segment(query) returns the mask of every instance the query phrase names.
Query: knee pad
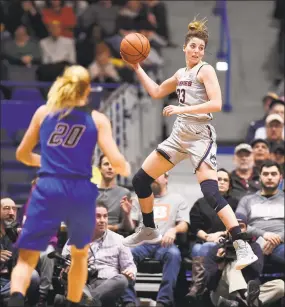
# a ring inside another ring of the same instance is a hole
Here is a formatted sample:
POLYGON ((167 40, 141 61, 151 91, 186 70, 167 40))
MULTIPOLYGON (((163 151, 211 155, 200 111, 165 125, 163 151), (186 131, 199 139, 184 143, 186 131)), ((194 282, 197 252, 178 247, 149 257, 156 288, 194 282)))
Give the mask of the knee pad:
POLYGON ((211 179, 203 181, 200 185, 202 193, 209 204, 216 212, 218 212, 228 205, 227 201, 222 197, 220 193, 218 188, 218 184, 216 180, 212 180, 211 179))
POLYGON ((147 174, 141 167, 138 172, 134 175, 132 182, 134 189, 136 193, 139 198, 146 198, 150 196, 152 194, 151 185, 154 181, 154 179, 147 174))

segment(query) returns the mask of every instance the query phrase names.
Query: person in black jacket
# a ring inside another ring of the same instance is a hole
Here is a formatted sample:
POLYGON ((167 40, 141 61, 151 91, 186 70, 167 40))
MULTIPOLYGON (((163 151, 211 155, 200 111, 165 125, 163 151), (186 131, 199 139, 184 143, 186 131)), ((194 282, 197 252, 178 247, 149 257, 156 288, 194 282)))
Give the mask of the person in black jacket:
MULTIPOLYGON (((202 295, 205 289, 203 282, 204 269, 203 264, 204 258, 212 247, 217 245, 220 239, 226 235, 226 228, 213 209, 208 203, 205 198, 198 199, 190 211, 190 225, 191 233, 196 237, 196 241, 192 249, 192 274, 193 284, 187 296, 192 298, 198 295, 202 295)), ((235 212, 237 205, 237 200, 231 197, 231 191, 232 183, 230 173, 226 170, 222 168, 218 170, 218 186, 220 192, 235 212)))
MULTIPOLYGON (((214 306, 221 307, 235 307, 240 306, 259 307, 265 304, 271 304, 281 299, 284 295, 284 281, 280 279, 276 279, 268 281, 264 284, 260 284, 260 276, 263 270, 264 260, 262 249, 262 240, 260 243, 258 238, 251 237, 250 242, 251 248, 258 257, 258 260, 240 271, 234 269, 236 258, 234 251, 234 244, 230 238, 222 243, 212 248, 209 252, 204 261, 205 269, 205 281, 207 288, 210 292, 211 300, 214 306)), ((242 232, 246 232, 247 228, 247 217, 241 213, 236 213, 242 232)))

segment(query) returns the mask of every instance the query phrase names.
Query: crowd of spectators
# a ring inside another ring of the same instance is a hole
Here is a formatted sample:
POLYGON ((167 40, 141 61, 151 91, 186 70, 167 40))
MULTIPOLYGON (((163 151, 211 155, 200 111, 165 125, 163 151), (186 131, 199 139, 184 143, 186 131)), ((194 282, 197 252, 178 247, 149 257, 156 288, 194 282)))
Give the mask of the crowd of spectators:
POLYGON ((1 39, 3 46, 1 53, 1 78, 5 80, 22 81, 25 74, 25 81, 53 81, 63 70, 66 65, 77 63, 89 69, 93 80, 97 82, 112 83, 127 81, 131 83, 134 79, 133 71, 120 58, 120 44, 123 36, 131 32, 139 32, 145 35, 150 41, 152 49, 149 56, 143 65, 148 69, 160 67, 163 63, 162 48, 172 45, 168 29, 166 6, 158 0, 146 1, 126 1, 96 0, 83 1, 49 0, 43 1, 17 0, 1 1, 0 8, 1 39))
MULTIPOLYGON (((218 185, 221 192, 235 212, 241 227, 245 231, 258 258, 257 262, 239 272, 234 269, 235 253, 228 232, 205 198, 198 199, 194 204, 190 204, 181 194, 168 192, 169 173, 162 174, 152 185, 154 196, 154 217, 163 238, 160 244, 151 245, 145 244, 130 249, 123 246, 121 239, 141 226, 142 218, 137 199, 130 191, 124 187, 117 185, 115 172, 107 158, 103 155, 99 158, 98 168, 101 174, 96 213, 96 227, 90 249, 88 261, 89 265, 89 274, 82 301, 82 306, 129 307, 140 307, 140 300, 135 290, 137 272, 140 265, 146 259, 156 259, 162 266, 162 277, 157 296, 156 307, 175 307, 175 291, 179 274, 182 268, 183 261, 191 262, 192 280, 189 290, 185 292, 185 301, 191 305, 196 302, 208 306, 205 302, 205 297, 215 306, 243 306, 256 307, 278 303, 284 295, 284 279, 272 275, 270 279, 265 279, 261 276, 269 266, 273 272, 280 274, 285 264, 284 251, 284 194, 282 180, 281 165, 269 159, 269 147, 265 140, 260 139, 252 145, 243 143, 236 146, 234 160, 237 168, 231 172, 222 168, 218 170, 218 185), (254 147, 259 145, 264 149, 264 161, 260 162, 261 155, 257 154, 259 163, 257 168, 254 147), (255 297, 253 303, 249 294, 253 286, 260 289, 260 294, 255 297)), ((63 241, 52 238, 48 248, 42 253, 31 284, 27 301, 32 307, 36 300, 37 307, 47 307, 49 294, 53 288, 55 295, 54 306, 64 306, 66 289, 66 274, 69 268, 68 262, 59 272, 57 261, 48 255, 61 251, 65 258, 70 260, 68 238, 63 241)), ((17 251, 13 246, 13 240, 8 233, 9 226, 15 222, 17 213, 15 202, 6 198, 1 201, 1 298, 5 302, 9 294, 9 282, 11 271, 17 258, 17 251)), ((15 227, 18 234, 21 230, 21 223, 25 221, 25 215, 15 227)))

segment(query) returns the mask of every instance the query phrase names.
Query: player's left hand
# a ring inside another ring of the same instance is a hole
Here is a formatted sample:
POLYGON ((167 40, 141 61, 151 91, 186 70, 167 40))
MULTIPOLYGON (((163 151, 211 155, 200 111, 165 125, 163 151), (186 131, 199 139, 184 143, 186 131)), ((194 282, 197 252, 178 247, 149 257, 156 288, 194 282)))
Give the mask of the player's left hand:
POLYGON ((176 238, 176 232, 175 228, 172 228, 168 230, 164 235, 161 242, 161 246, 164 247, 169 247, 174 244, 174 242, 176 238))
POLYGON ((183 107, 179 106, 171 105, 166 106, 163 110, 163 116, 169 116, 177 114, 179 114, 183 113, 184 110, 183 107))

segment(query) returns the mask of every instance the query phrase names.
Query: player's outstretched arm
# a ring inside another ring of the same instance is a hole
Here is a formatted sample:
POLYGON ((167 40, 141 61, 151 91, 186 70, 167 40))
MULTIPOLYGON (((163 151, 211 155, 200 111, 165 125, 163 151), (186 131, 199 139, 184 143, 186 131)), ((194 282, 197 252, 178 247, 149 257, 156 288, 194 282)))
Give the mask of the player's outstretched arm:
MULTIPOLYGON (((166 80, 160 85, 159 85, 151 79, 140 65, 141 64, 131 64, 129 63, 125 60, 134 70, 136 73, 140 81, 145 89, 153 99, 160 99, 170 94, 176 90, 177 81, 176 74, 173 75, 173 76, 166 80)), ((122 57, 123 59, 123 54, 122 57)))
POLYGON ((37 154, 32 152, 34 148, 37 144, 39 140, 39 132, 41 124, 47 113, 47 108, 44 104, 43 106, 39 107, 35 113, 25 134, 21 142, 16 151, 16 159, 21 162, 29 166, 40 167, 40 155, 37 154))
POLYGON ((123 176, 127 177, 130 175, 131 171, 129 163, 125 159, 123 155, 120 152, 114 139, 113 140, 111 125, 109 119, 103 114, 94 110, 92 113, 92 117, 98 130, 98 145, 102 151, 107 157, 117 173, 123 176))

